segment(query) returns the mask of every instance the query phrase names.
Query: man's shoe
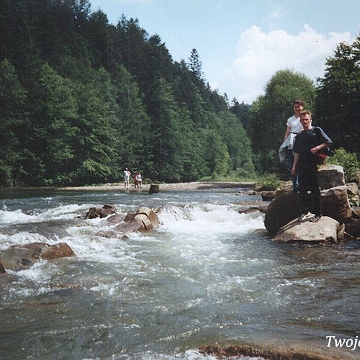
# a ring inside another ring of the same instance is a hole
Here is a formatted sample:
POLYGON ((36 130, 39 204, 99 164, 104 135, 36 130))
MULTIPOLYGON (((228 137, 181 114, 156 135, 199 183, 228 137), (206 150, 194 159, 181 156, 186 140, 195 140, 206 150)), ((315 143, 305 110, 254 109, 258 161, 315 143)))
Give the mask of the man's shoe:
POLYGON ((321 216, 315 216, 314 218, 310 219, 310 222, 316 223, 317 222, 321 219, 321 216))
POLYGON ((298 219, 298 222, 303 222, 301 221, 307 220, 313 217, 315 215, 309 212, 306 214, 301 214, 298 219))

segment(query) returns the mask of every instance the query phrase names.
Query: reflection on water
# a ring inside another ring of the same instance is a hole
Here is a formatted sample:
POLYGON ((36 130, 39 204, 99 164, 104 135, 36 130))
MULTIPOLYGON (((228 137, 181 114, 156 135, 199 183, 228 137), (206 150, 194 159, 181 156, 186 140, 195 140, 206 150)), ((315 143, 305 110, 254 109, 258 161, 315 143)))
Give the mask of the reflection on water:
POLYGON ((13 244, 45 241, 51 244, 61 241, 68 243, 76 253, 76 257, 49 262, 43 261, 25 271, 13 272, 1 277, 1 315, 0 346, 1 354, 7 359, 27 358, 32 359, 195 359, 212 358, 200 355, 197 350, 200 346, 214 344, 225 346, 232 344, 246 344, 258 348, 296 348, 331 354, 340 351, 342 358, 360 358, 360 347, 355 350, 327 348, 326 336, 333 335, 340 339, 360 336, 359 284, 360 280, 360 246, 356 242, 340 245, 273 244, 267 237, 261 213, 241 214, 237 211, 242 202, 256 201, 260 198, 241 196, 233 192, 198 191, 161 193, 150 196, 144 193, 99 192, 34 194, 22 198, 10 197, 1 200, 3 209, 0 213, 0 251, 13 244), (85 220, 84 215, 89 207, 112 203, 123 213, 141 206, 148 206, 159 210, 160 229, 147 234, 128 234, 128 239, 103 237, 104 231, 111 229, 104 219, 85 220))

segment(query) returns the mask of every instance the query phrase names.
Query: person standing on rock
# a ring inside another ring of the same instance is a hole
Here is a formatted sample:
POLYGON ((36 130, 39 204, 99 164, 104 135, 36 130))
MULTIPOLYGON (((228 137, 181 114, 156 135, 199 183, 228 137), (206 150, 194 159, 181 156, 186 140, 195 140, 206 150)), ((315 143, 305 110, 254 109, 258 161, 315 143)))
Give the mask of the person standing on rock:
POLYGON ((303 127, 303 131, 296 136, 293 149, 294 153, 294 160, 291 172, 294 176, 297 172, 299 179, 299 183, 301 206, 301 214, 297 221, 302 221, 310 216, 309 209, 309 199, 308 192, 310 191, 314 201, 314 208, 315 216, 310 219, 311 222, 315 222, 319 221, 322 215, 322 211, 321 196, 318 179, 318 173, 316 155, 317 152, 329 146, 332 142, 328 136, 322 129, 318 127, 320 134, 320 142, 312 124, 311 112, 307 110, 301 112, 300 117, 300 121, 303 127))
MULTIPOLYGON (((300 99, 298 99, 293 102, 293 107, 294 115, 289 118, 286 123, 286 129, 284 137, 284 141, 283 144, 286 144, 286 158, 289 162, 289 170, 291 171, 294 159, 293 152, 293 146, 296 135, 302 131, 303 127, 300 121, 300 115, 304 107, 304 102, 300 99)), ((293 192, 297 192, 299 188, 298 176, 295 172, 295 174, 291 174, 293 186, 293 192)))
POLYGON ((127 167, 126 168, 124 171, 124 186, 125 188, 129 188, 129 182, 131 174, 131 173, 127 167))

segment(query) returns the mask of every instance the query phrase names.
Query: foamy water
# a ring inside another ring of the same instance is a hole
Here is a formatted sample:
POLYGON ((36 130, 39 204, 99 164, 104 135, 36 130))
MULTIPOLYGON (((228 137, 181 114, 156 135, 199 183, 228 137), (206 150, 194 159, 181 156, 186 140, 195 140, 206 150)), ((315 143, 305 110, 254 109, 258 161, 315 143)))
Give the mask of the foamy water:
MULTIPOLYGON (((360 335, 359 318, 360 247, 356 242, 341 246, 315 246, 271 243, 263 225, 264 215, 258 211, 247 214, 239 213, 238 209, 242 202, 257 201, 257 197, 243 197, 231 192, 204 191, 184 193, 160 193, 155 195, 115 193, 92 193, 50 194, 17 199, 3 199, 0 214, 0 251, 18 243, 45 242, 52 244, 65 241, 76 252, 76 257, 36 263, 30 269, 17 272, 11 271, 0 279, 2 288, 0 348, 6 359, 28 358, 33 359, 214 359, 199 354, 198 347, 211 344, 244 344, 262 348, 305 348, 324 353, 339 350, 326 348, 326 335, 345 337, 360 335), (119 212, 125 213, 141 206, 148 206, 157 210, 160 226, 158 230, 147 233, 120 234, 103 219, 84 220, 84 216, 89 207, 109 204, 115 205, 119 212)), ((342 355, 359 357, 359 351, 350 352, 346 349, 340 349, 342 355)))

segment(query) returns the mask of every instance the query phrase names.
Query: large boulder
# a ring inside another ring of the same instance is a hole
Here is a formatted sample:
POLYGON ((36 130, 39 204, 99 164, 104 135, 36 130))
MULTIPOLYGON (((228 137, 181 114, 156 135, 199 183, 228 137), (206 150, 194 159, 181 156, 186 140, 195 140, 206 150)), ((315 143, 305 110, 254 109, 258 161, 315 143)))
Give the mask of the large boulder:
POLYGON ((71 247, 67 244, 63 242, 62 243, 58 243, 54 245, 44 247, 42 250, 40 255, 42 259, 51 260, 52 260, 65 257, 71 257, 75 256, 75 254, 71 247))
POLYGON ((339 186, 344 186, 345 182, 344 171, 342 167, 337 165, 329 165, 325 164, 327 165, 321 165, 318 170, 318 177, 319 185, 321 189, 328 189, 339 186))
POLYGON ((287 242, 292 241, 319 242, 336 243, 338 242, 338 238, 342 236, 342 232, 339 236, 340 229, 339 222, 327 216, 323 216, 318 222, 314 223, 308 221, 298 222, 297 219, 293 220, 282 227, 280 229, 272 240, 275 241, 287 242))
POLYGON ((348 238, 352 239, 356 239, 360 240, 360 208, 358 207, 353 207, 352 210, 352 215, 351 219, 348 219, 345 225, 345 234, 348 238))
MULTIPOLYGON (((321 165, 318 171, 318 177, 320 188, 325 190, 322 191, 323 215, 331 217, 341 223, 346 222, 352 215, 346 188, 343 167, 335 165, 321 165)), ((299 216, 300 204, 300 199, 299 194, 293 194, 290 188, 278 189, 275 195, 268 207, 265 219, 265 227, 271 234, 275 234, 281 227, 299 216)), ((310 196, 310 211, 314 213, 312 199, 310 196)))
MULTIPOLYGON (((151 224, 151 229, 157 229, 159 226, 159 221, 158 217, 155 212, 151 209, 147 207, 140 207, 137 212, 137 216, 141 215, 145 215, 147 217, 151 224)), ((135 218, 136 220, 136 217, 135 218)))
POLYGON ((360 239, 360 218, 358 217, 354 214, 354 215, 346 224, 346 228, 345 226, 346 233, 350 238, 359 239, 360 239))
POLYGON ((339 186, 328 189, 322 191, 322 202, 323 214, 335 219, 341 223, 345 223, 349 219, 352 217, 352 209, 351 209, 348 197, 347 190, 346 186, 339 186))
POLYGON ((266 228, 270 234, 274 234, 284 225, 288 223, 299 216, 300 203, 300 199, 298 194, 293 194, 292 192, 281 196, 277 197, 271 201, 266 211, 264 223, 266 228))
MULTIPOLYGON (((60 243, 53 245, 39 242, 35 243, 14 245, 4 250, 0 251, 1 264, 5 271, 7 269, 16 271, 30 268, 33 264, 41 259, 51 260, 60 258, 64 257, 68 257, 75 256, 75 254, 69 245, 65 243, 60 243)), ((1 267, 0 265, 0 273, 1 271, 1 267)))
MULTIPOLYGON (((265 226, 270 234, 274 234, 283 226, 299 216, 300 204, 300 195, 289 193, 276 198, 269 204, 265 217, 265 226)), ((339 186, 334 188, 328 189, 321 192, 323 207, 323 215, 330 217, 342 224, 348 222, 352 215, 352 211, 348 200, 346 188, 345 186, 339 186)), ((310 212, 314 212, 312 198, 310 195, 310 212)))
POLYGON ((143 232, 148 231, 159 228, 159 221, 158 217, 155 212, 151 209, 147 207, 141 207, 135 212, 128 212, 124 219, 124 222, 121 223, 115 228, 119 231, 125 232, 125 233, 138 231, 143 232))

